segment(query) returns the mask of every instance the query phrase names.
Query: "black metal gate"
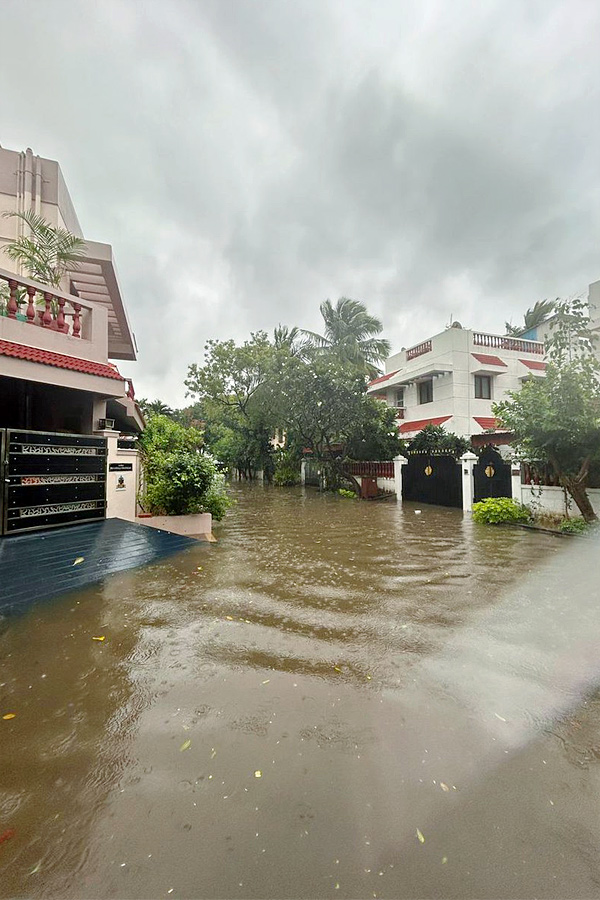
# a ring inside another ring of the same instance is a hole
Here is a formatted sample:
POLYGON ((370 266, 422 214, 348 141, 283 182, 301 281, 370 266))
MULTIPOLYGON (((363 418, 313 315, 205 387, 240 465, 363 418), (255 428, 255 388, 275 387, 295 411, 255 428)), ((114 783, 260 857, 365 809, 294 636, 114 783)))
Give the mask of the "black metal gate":
POLYGON ((402 495, 404 500, 416 502, 462 508, 462 478, 461 469, 454 457, 446 454, 408 453, 408 464, 403 466, 402 473, 402 495))
POLYGON ((511 466, 503 460, 498 451, 490 446, 482 449, 478 463, 473 467, 474 487, 474 498, 475 502, 491 497, 512 497, 511 466))
POLYGON ((0 432, 0 467, 2 478, 0 489, 0 534, 12 534, 94 520, 104 519, 106 511, 106 478, 107 446, 106 439, 94 436, 40 432, 8 429, 0 432))

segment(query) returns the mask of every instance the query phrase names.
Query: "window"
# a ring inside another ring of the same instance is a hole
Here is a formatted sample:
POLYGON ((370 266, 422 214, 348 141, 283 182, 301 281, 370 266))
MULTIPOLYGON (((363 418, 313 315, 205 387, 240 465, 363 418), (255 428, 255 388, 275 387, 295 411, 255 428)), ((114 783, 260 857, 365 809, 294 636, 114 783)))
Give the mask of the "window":
POLYGON ((404 389, 399 389, 395 391, 394 398, 394 406, 398 408, 404 408, 405 403, 404 402, 404 389))
POLYGON ((491 376, 483 375, 475 375, 475 398, 490 400, 491 398, 491 383, 492 379, 491 376))
POLYGON ((429 403, 433 401, 433 380, 429 379, 418 383, 418 400, 419 404, 429 403))

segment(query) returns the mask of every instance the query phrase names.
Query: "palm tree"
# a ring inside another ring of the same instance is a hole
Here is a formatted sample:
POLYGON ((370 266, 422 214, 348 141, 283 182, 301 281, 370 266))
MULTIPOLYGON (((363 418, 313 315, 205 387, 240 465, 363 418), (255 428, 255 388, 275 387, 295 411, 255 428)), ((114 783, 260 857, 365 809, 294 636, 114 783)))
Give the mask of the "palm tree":
POLYGON ((355 365, 371 377, 378 373, 377 363, 382 362, 390 353, 390 344, 387 340, 375 337, 382 331, 383 326, 377 318, 369 314, 364 304, 358 301, 341 297, 334 306, 330 300, 325 301, 319 306, 326 327, 323 335, 303 330, 314 352, 332 352, 341 360, 355 365))
POLYGON ((146 398, 143 398, 138 401, 138 406, 142 409, 143 413, 149 417, 156 415, 162 415, 170 417, 173 417, 174 413, 173 409, 159 399, 152 401, 147 400, 146 398))
POLYGON ((515 326, 508 322, 505 323, 506 333, 510 336, 517 336, 542 324, 553 312, 555 308, 556 301, 546 300, 536 302, 533 307, 528 309, 524 316, 524 324, 521 326, 515 326))
POLYGON ((291 328, 280 324, 274 328, 273 337, 273 344, 277 350, 286 350, 292 356, 302 356, 307 346, 308 342, 300 338, 302 333, 300 329, 295 326, 291 328))
POLYGON ((30 230, 30 236, 23 236, 5 245, 4 250, 10 259, 21 264, 32 279, 59 289, 62 278, 68 271, 76 269, 85 259, 87 251, 85 241, 66 230, 52 225, 40 215, 31 210, 23 212, 6 212, 2 215, 7 218, 16 217, 25 222, 30 230))

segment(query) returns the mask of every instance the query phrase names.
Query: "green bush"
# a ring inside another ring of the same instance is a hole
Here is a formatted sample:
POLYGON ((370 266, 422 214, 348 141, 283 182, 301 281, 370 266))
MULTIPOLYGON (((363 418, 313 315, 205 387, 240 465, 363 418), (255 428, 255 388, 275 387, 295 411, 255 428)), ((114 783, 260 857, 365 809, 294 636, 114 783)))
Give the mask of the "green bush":
POLYGON ((275 485, 280 486, 290 486, 300 484, 300 462, 297 456, 287 451, 281 451, 276 462, 273 480, 275 485))
POLYGON ((566 518, 562 520, 559 526, 560 533, 571 534, 580 534, 584 533, 588 530, 588 526, 584 519, 579 517, 574 518, 566 518))
POLYGON ((339 496, 350 499, 355 499, 358 497, 354 491, 342 488, 338 488, 337 492, 339 496))
POLYGON ((152 514, 165 515, 183 515, 204 512, 203 502, 216 472, 214 464, 210 458, 196 452, 166 452, 158 451, 153 456, 152 463, 146 474, 147 481, 144 504, 152 514))
POLYGON ((526 507, 509 498, 488 498, 473 505, 473 520, 478 523, 487 524, 510 523, 527 523, 530 519, 530 512, 526 507))

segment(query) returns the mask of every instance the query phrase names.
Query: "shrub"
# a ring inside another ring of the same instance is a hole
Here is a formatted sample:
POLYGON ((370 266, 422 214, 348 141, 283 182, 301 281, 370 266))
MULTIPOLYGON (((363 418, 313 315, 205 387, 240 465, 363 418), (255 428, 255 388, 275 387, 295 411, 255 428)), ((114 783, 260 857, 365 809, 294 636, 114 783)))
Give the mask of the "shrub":
POLYGON ((339 496, 349 499, 355 499, 358 497, 354 491, 342 488, 338 488, 337 492, 339 496))
POLYGON ((579 517, 574 518, 566 518, 562 520, 559 526, 560 532, 566 534, 580 534, 584 533, 588 530, 588 526, 584 519, 579 517))
POLYGON ((473 505, 473 518, 475 522, 486 524, 510 523, 514 524, 521 523, 527 523, 530 519, 530 512, 526 507, 509 498, 488 498, 473 505))
POLYGON ((177 452, 164 452, 158 451, 153 456, 152 463, 146 474, 147 481, 144 504, 151 513, 162 515, 182 515, 199 513, 204 511, 203 503, 216 473, 214 463, 210 458, 199 453, 181 451, 177 452))
POLYGON ((275 485, 280 486, 292 486, 300 483, 300 462, 297 456, 288 451, 281 451, 275 465, 275 470, 273 480, 275 485))

